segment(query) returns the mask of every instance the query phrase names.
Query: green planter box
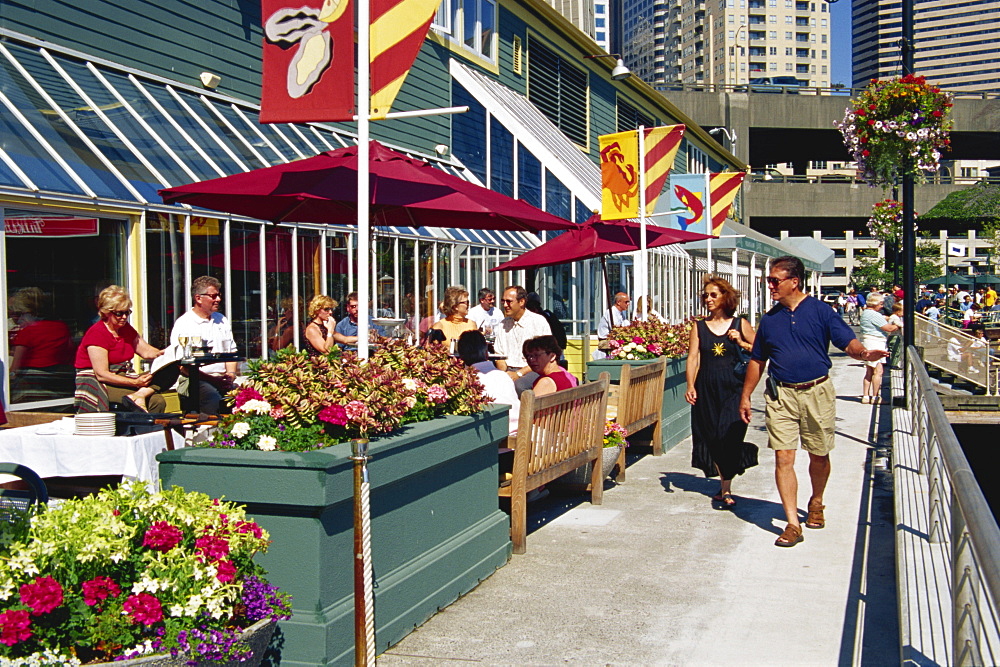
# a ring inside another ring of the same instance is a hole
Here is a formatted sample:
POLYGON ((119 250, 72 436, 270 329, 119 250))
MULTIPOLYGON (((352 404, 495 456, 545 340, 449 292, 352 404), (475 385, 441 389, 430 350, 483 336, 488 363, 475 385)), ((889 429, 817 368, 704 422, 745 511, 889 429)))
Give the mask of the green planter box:
MULTIPOLYGON (((684 398, 686 387, 686 357, 677 359, 667 360, 664 391, 662 402, 662 448, 665 453, 690 435, 690 416, 689 405, 684 398)), ((607 372, 611 375, 611 384, 619 384, 622 366, 628 364, 634 367, 652 363, 656 360, 598 360, 587 363, 587 381, 596 381, 600 373, 607 372)))
MULTIPOLYGON (((469 417, 451 416, 408 426, 393 435, 371 441, 369 463, 373 573, 375 578, 376 651, 382 653, 435 613, 469 591, 510 559, 509 517, 497 508, 497 445, 508 433, 507 405, 469 417)), ((248 505, 248 512, 271 534, 272 546, 260 559, 272 582, 293 595, 293 619, 280 623, 282 665, 348 665, 354 661, 353 596, 353 467, 348 443, 313 452, 293 453, 187 448, 159 454, 160 474, 164 487, 177 486, 248 505)))

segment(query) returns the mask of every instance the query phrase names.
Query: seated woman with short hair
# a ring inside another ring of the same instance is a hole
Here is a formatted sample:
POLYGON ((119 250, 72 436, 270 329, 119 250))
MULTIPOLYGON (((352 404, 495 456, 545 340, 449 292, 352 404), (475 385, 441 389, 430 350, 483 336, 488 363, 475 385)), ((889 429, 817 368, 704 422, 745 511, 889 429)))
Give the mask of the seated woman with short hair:
POLYGON ((75 361, 76 375, 75 408, 81 413, 109 411, 111 402, 121 403, 127 409, 163 413, 166 408, 166 401, 159 392, 170 388, 176 379, 176 370, 172 378, 158 377, 160 384, 154 384, 152 373, 135 374, 132 369, 132 359, 137 353, 142 359, 152 360, 163 353, 146 342, 128 322, 133 303, 124 287, 112 285, 102 290, 98 297, 99 320, 87 330, 78 348, 75 361))
POLYGON ((543 396, 561 390, 575 387, 579 384, 577 378, 558 365, 558 361, 562 353, 562 349, 553 335, 544 335, 524 341, 522 348, 525 360, 533 372, 538 373, 539 377, 535 381, 532 388, 536 396, 543 396))

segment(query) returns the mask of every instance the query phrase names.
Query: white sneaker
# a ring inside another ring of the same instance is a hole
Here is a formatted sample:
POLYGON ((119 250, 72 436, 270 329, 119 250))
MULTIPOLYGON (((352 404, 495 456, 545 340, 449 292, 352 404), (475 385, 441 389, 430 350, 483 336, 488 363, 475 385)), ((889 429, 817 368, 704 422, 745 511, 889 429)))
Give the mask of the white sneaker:
POLYGON ((861 399, 861 403, 864 404, 870 404, 871 400, 870 396, 864 395, 861 399))
POLYGON ((973 373, 979 373, 979 371, 978 369, 973 367, 969 367, 968 370, 968 372, 973 373))

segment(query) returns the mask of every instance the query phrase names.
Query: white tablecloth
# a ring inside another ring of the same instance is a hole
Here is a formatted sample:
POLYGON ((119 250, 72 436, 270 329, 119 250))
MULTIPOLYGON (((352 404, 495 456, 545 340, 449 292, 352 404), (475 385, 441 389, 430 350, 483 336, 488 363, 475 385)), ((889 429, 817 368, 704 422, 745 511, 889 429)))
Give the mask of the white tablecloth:
MULTIPOLYGON (((167 449, 163 431, 128 437, 77 436, 73 434, 73 418, 69 417, 54 423, 0 430, 0 461, 18 463, 29 467, 41 477, 56 477, 114 475, 145 481, 153 490, 158 486, 158 464, 154 456, 167 449)), ((184 445, 184 438, 172 432, 174 446, 178 448, 184 445)))

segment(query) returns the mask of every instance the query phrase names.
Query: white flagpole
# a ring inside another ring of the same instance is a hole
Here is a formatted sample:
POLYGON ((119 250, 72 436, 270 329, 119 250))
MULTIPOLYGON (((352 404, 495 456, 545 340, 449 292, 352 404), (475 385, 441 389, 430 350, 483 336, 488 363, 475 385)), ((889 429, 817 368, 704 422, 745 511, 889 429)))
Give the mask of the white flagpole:
MULTIPOLYGON (((706 234, 713 234, 711 207, 710 174, 706 173, 705 176, 704 205, 703 214, 706 224, 706 234)), ((714 267, 712 253, 712 238, 706 239, 706 248, 708 268, 707 273, 714 276, 714 267)))
POLYGON ((648 257, 646 219, 646 172, 645 155, 644 128, 641 124, 637 130, 638 135, 639 199, 640 241, 640 261, 637 284, 638 292, 635 296, 637 303, 641 297, 642 303, 642 309, 636 311, 637 318, 645 321, 650 297, 648 293, 648 257))
POLYGON ((357 107, 358 113, 358 195, 357 200, 358 248, 358 356, 362 359, 368 358, 370 294, 370 264, 371 260, 370 243, 370 152, 369 140, 370 127, 370 9, 368 0, 359 0, 357 4, 358 24, 358 63, 357 67, 358 89, 357 107))

